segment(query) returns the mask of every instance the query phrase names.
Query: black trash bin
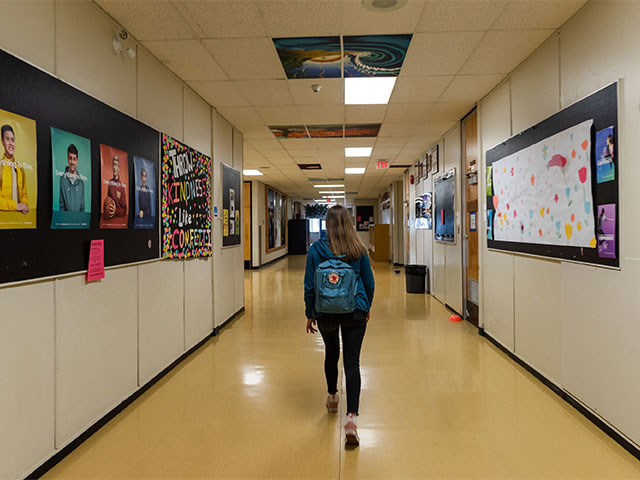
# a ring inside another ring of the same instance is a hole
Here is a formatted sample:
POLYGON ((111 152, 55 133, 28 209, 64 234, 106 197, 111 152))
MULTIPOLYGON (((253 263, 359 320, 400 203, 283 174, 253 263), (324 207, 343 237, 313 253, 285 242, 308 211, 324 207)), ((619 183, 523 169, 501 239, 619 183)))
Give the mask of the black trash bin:
POLYGON ((406 289, 406 293, 425 293, 425 280, 427 269, 426 265, 405 265, 406 289))

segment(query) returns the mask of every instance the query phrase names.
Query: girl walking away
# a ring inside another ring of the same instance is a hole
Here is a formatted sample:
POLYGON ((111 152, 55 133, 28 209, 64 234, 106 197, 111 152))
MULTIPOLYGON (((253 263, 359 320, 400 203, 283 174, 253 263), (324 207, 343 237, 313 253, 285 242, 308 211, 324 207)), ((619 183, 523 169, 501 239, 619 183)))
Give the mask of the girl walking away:
POLYGON ((357 422, 361 384, 359 357, 374 294, 374 278, 366 248, 356 233, 350 215, 345 207, 337 204, 329 210, 326 218, 327 238, 315 242, 310 248, 308 255, 304 283, 307 324, 306 333, 316 333, 316 323, 325 344, 325 357, 324 368, 329 395, 326 402, 327 410, 337 413, 339 400, 337 392, 338 366, 340 352, 339 329, 342 334, 343 361, 346 380, 347 406, 345 424, 346 445, 358 445, 357 422))

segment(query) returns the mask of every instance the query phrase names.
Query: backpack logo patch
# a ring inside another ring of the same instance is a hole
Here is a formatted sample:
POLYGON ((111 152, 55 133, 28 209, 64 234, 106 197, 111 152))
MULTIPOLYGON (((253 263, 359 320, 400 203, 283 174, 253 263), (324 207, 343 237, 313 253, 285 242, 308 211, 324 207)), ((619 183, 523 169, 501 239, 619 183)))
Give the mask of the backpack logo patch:
POLYGON ((332 284, 337 284, 340 278, 340 276, 335 272, 331 272, 328 276, 328 281, 332 284))

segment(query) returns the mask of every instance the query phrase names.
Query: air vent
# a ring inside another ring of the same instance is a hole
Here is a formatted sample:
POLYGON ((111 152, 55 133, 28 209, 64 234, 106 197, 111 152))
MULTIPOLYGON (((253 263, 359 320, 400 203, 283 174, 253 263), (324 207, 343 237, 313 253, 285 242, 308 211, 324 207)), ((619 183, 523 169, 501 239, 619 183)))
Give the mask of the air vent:
POLYGON ((322 168, 320 164, 316 163, 317 164, 298 164, 299 168, 302 170, 321 170, 322 168))

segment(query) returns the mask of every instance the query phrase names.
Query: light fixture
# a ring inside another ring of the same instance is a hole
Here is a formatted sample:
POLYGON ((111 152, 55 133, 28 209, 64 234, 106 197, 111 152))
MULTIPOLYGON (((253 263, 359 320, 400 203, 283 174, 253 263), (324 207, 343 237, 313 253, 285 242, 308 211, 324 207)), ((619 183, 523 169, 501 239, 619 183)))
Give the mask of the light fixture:
POLYGON ((338 194, 345 194, 345 191, 320 191, 319 194, 333 195, 338 194))
POLYGON ((345 157, 370 157, 372 152, 372 147, 345 147, 345 157))
POLYGON ((325 196, 322 198, 329 199, 343 199, 345 198, 344 194, 343 196, 325 196))
POLYGON ((345 78, 345 104, 349 105, 360 104, 387 104, 395 85, 396 77, 375 77, 371 78, 345 78))
POLYGON ((364 174, 366 169, 365 167, 353 167, 349 168, 345 168, 345 174, 364 174))
POLYGON ((249 169, 247 170, 243 170, 243 175, 248 176, 259 176, 264 175, 258 170, 253 169, 249 169))
POLYGON ((344 184, 331 184, 327 185, 314 185, 315 188, 331 188, 344 187, 344 184))

